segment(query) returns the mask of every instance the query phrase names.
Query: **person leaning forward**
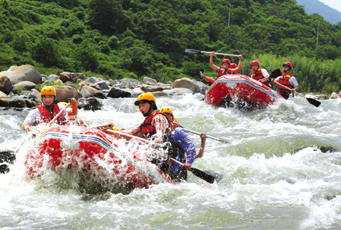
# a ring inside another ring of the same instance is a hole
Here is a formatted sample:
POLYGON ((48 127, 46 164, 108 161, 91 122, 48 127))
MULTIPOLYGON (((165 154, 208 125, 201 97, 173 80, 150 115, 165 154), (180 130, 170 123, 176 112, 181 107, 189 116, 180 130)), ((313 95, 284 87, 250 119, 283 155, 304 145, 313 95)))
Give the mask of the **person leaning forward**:
MULTIPOLYGON (((54 87, 50 86, 46 86, 42 88, 41 93, 42 105, 38 105, 36 109, 32 110, 28 115, 24 121, 21 127, 26 132, 32 131, 32 127, 42 123, 48 123, 66 106, 55 104, 56 91, 55 91, 54 87)), ((71 98, 70 102, 72 106, 72 111, 66 112, 65 110, 57 120, 58 124, 59 123, 65 120, 67 116, 76 116, 78 112, 77 103, 76 98, 71 98)))
POLYGON ((260 82, 272 88, 271 82, 270 80, 270 76, 268 72, 265 68, 260 68, 260 64, 258 60, 253 60, 250 64, 252 69, 252 73, 251 78, 260 82))
POLYGON ((296 79, 290 72, 292 68, 292 64, 290 62, 286 62, 282 65, 283 67, 283 74, 275 79, 274 82, 278 84, 278 92, 286 99, 288 99, 291 92, 296 92, 299 86, 298 83, 296 79))

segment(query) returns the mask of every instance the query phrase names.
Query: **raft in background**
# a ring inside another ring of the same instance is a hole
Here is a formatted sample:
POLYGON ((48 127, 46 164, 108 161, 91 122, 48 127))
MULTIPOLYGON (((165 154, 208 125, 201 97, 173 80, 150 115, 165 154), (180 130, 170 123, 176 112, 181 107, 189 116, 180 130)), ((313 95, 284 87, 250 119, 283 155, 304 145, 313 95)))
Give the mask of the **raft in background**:
POLYGON ((212 105, 222 107, 236 107, 242 109, 251 110, 257 108, 263 108, 274 103, 278 98, 283 98, 278 92, 265 85, 260 82, 250 78, 244 75, 225 75, 218 78, 208 89, 206 93, 205 102, 212 105))

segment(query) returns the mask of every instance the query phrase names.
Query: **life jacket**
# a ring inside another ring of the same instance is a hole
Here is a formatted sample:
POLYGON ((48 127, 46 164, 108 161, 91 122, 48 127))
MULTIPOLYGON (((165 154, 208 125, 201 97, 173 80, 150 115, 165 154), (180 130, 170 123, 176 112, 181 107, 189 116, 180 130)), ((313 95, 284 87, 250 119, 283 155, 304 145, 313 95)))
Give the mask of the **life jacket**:
MULTIPOLYGON (((255 72, 253 71, 251 76, 254 80, 258 80, 257 81, 265 78, 261 70, 261 68, 259 69, 255 72)), ((270 79, 267 80, 269 81, 263 82, 263 84, 268 85, 270 85, 271 81, 270 83, 270 79)))
POLYGON ((227 69, 225 69, 221 67, 218 72, 218 77, 229 74, 232 74, 232 69, 231 68, 227 69))
MULTIPOLYGON (((278 82, 283 85, 291 89, 294 88, 289 81, 289 79, 294 75, 290 74, 284 75, 284 72, 279 79, 278 82)), ((291 91, 287 89, 280 85, 278 85, 278 91, 281 92, 288 94, 292 93, 291 92, 291 91)))
MULTIPOLYGON (((154 126, 151 124, 154 117, 160 114, 166 117, 170 128, 171 124, 170 119, 165 115, 161 113, 158 111, 156 111, 149 115, 140 126, 140 131, 141 131, 144 138, 147 138, 155 134, 156 134, 156 130, 154 126)), ((170 134, 171 130, 169 128, 166 132, 170 134)))
MULTIPOLYGON (((41 118, 40 119, 39 124, 42 123, 49 123, 60 111, 59 107, 56 103, 53 108, 51 113, 42 105, 38 105, 37 107, 41 114, 41 118)), ((59 116, 56 121, 58 123, 62 122, 62 120, 60 116, 59 116)))

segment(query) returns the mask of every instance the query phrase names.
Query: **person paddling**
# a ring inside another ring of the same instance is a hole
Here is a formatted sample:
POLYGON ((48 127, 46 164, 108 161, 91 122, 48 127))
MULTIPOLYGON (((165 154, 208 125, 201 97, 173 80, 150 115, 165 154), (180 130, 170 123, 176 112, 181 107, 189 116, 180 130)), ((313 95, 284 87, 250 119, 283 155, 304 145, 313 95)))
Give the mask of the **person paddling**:
POLYGON ((252 73, 251 78, 260 82, 272 88, 270 77, 269 73, 268 72, 265 68, 260 68, 260 64, 258 60, 253 60, 250 65, 251 65, 252 71, 252 73))
MULTIPOLYGON (((236 74, 240 71, 242 67, 242 63, 241 58, 242 60, 242 55, 239 55, 239 62, 237 67, 232 69, 230 65, 231 65, 231 61, 228 59, 224 59, 222 62, 222 67, 217 67, 219 66, 214 65, 213 61, 213 57, 215 53, 216 52, 211 52, 210 59, 210 65, 215 72, 217 72, 218 76, 218 79, 221 75, 222 76, 229 74, 236 74)), ((211 77, 209 77, 205 75, 205 69, 201 69, 200 74, 202 78, 208 82, 214 83, 215 81, 216 80, 211 77)))
MULTIPOLYGON (((36 109, 32 110, 28 115, 24 121, 21 127, 26 132, 32 131, 32 127, 42 123, 48 123, 66 106, 58 105, 54 103, 56 95, 56 92, 53 86, 46 86, 42 88, 41 93, 42 105, 38 105, 36 109)), ((73 110, 68 112, 64 111, 57 120, 58 123, 65 121, 67 116, 76 116, 78 112, 77 103, 76 99, 72 98, 70 101, 73 110)))
POLYGON ((277 84, 278 84, 278 92, 284 97, 282 98, 288 99, 291 92, 296 92, 299 86, 298 83, 296 79, 290 72, 292 68, 292 64, 290 62, 286 62, 282 65, 283 67, 283 74, 275 79, 273 82, 277 84))

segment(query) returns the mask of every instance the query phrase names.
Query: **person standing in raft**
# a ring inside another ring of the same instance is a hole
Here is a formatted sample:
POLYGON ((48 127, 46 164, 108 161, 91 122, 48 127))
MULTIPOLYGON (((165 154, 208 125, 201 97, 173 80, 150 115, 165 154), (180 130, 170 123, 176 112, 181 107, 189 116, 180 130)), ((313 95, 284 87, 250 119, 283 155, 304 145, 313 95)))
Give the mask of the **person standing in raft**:
MULTIPOLYGON (((32 110, 28 115, 24 121, 21 127, 24 131, 28 132, 32 131, 32 127, 42 123, 48 123, 66 106, 58 105, 54 103, 56 95, 55 89, 51 86, 46 86, 42 88, 41 93, 42 105, 38 105, 36 109, 32 110)), ((56 121, 59 123, 66 120, 67 116, 76 116, 78 112, 77 103, 76 99, 72 98, 70 101, 72 106, 72 111, 67 112, 65 110, 56 121)))
POLYGON ((251 78, 260 82, 267 86, 272 88, 270 77, 270 76, 267 70, 263 68, 260 68, 260 65, 258 60, 253 60, 250 65, 251 65, 252 71, 252 73, 251 78))
POLYGON ((296 79, 290 72, 292 68, 292 64, 290 62, 286 62, 282 65, 283 67, 283 71, 284 73, 280 76, 276 78, 273 82, 277 84, 278 84, 278 92, 286 99, 288 99, 291 92, 296 92, 299 86, 298 83, 296 79))
MULTIPOLYGON (((242 55, 239 55, 239 62, 237 67, 235 68, 231 68, 231 61, 228 59, 224 59, 222 62, 222 67, 217 67, 219 66, 214 65, 213 60, 214 52, 211 52, 210 59, 210 65, 214 71, 216 71, 218 75, 218 79, 221 75, 222 76, 229 74, 236 74, 240 71, 242 67, 242 63, 241 58, 242 60, 242 55)), ((202 78, 208 82, 214 83, 215 81, 216 80, 211 77, 209 77, 205 75, 205 69, 201 69, 200 74, 202 78)))

